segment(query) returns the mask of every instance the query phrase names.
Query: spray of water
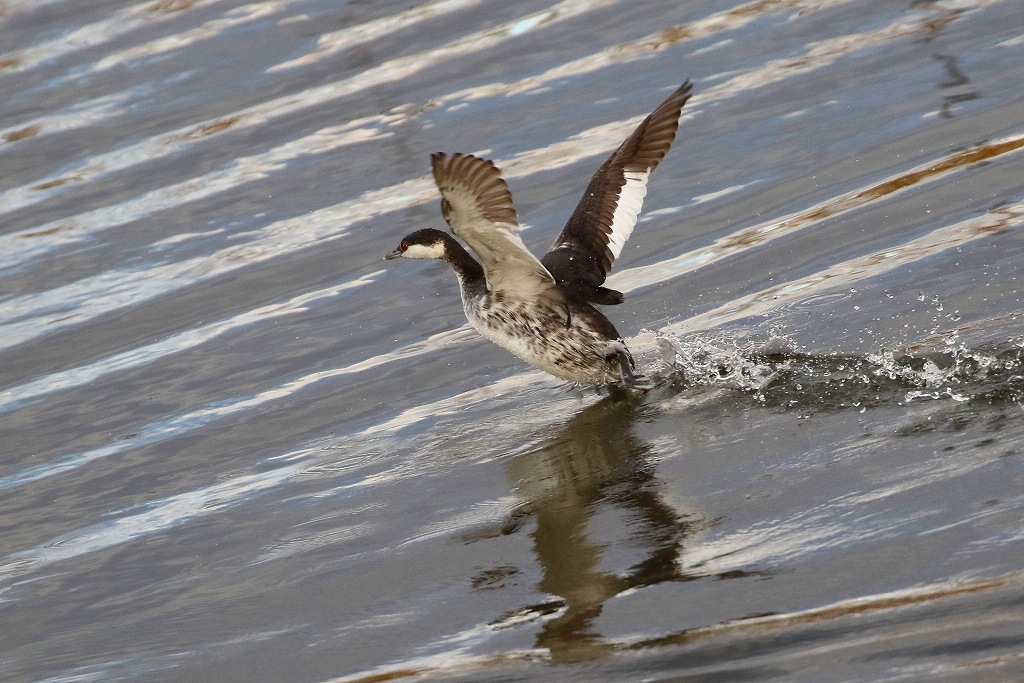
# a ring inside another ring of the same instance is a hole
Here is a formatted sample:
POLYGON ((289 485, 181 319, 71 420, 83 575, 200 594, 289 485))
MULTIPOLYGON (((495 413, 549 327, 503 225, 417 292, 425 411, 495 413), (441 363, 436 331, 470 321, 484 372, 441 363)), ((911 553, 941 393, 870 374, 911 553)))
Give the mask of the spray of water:
POLYGON ((660 357, 654 375, 667 385, 691 389, 709 388, 729 389, 748 394, 768 407, 825 410, 853 407, 863 410, 875 405, 903 405, 916 401, 949 400, 959 403, 975 402, 1024 404, 1024 339, 1011 339, 1004 343, 968 348, 954 333, 946 337, 944 349, 883 350, 865 355, 810 354, 799 351, 795 342, 776 332, 763 339, 701 333, 680 337, 656 334, 660 357))

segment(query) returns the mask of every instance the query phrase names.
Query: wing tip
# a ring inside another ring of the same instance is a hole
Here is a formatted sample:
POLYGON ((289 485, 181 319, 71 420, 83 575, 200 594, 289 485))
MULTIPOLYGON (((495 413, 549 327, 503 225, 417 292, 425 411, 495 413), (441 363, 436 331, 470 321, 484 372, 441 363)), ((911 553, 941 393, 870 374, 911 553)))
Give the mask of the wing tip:
POLYGON ((584 197, 552 246, 551 254, 562 248, 587 256, 592 269, 589 275, 603 281, 633 230, 645 195, 647 178, 667 154, 676 137, 681 110, 692 95, 693 82, 687 78, 653 110, 595 173, 584 197))
POLYGON ((501 171, 492 160, 465 153, 455 153, 435 152, 430 155, 433 175, 436 183, 443 196, 457 187, 463 187, 474 196, 478 209, 485 218, 494 222, 517 224, 518 219, 507 183, 501 176, 501 171))
POLYGON ((447 171, 453 174, 466 174, 470 175, 482 169, 488 174, 492 174, 504 183, 500 170, 492 160, 470 154, 457 152, 453 153, 435 152, 430 154, 432 168, 436 178, 439 172, 447 171))
POLYGON ((623 166, 624 170, 636 172, 652 172, 666 156, 674 141, 678 130, 681 111, 692 95, 693 83, 688 78, 685 82, 657 106, 613 155, 623 166))

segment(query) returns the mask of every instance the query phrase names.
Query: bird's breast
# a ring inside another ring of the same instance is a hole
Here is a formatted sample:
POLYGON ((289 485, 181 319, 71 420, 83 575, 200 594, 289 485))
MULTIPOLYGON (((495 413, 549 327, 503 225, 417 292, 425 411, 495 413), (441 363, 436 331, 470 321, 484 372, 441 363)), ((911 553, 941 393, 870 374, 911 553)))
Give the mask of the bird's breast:
POLYGON ((513 299, 489 294, 464 299, 465 312, 470 323, 486 338, 534 366, 563 379, 580 382, 597 383, 614 380, 617 365, 609 363, 608 358, 625 347, 621 341, 605 338, 582 324, 583 320, 572 317, 565 306, 513 299))

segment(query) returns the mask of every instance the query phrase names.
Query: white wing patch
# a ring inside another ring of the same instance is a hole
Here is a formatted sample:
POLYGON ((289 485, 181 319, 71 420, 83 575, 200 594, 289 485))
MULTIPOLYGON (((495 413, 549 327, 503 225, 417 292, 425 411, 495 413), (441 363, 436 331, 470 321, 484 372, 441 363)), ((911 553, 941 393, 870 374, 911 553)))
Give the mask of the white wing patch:
POLYGON ((630 236, 637 222, 637 215, 641 210, 644 198, 647 192, 647 182, 651 171, 624 171, 625 182, 620 190, 619 197, 614 210, 608 238, 608 248, 614 259, 618 258, 626 241, 630 236))

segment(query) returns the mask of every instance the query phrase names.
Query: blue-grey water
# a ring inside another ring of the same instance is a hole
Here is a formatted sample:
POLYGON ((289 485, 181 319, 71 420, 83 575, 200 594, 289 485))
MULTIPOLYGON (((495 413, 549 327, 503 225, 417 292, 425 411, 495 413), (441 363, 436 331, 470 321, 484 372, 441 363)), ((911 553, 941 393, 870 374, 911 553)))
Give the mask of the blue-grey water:
POLYGON ((341 2, 330 0, 3 0, 0 4, 0 673, 2 681, 298 681, 1006 681, 1024 678, 1024 10, 1017 0, 644 0, 341 2), (687 77, 696 83, 673 150, 652 177, 643 214, 609 284, 628 293, 625 305, 605 309, 659 387, 635 402, 555 382, 480 338, 466 326, 454 277, 444 263, 381 261, 408 231, 442 225, 428 154, 461 151, 493 157, 510 182, 529 247, 542 254, 569 215, 594 169, 644 115, 687 77))

